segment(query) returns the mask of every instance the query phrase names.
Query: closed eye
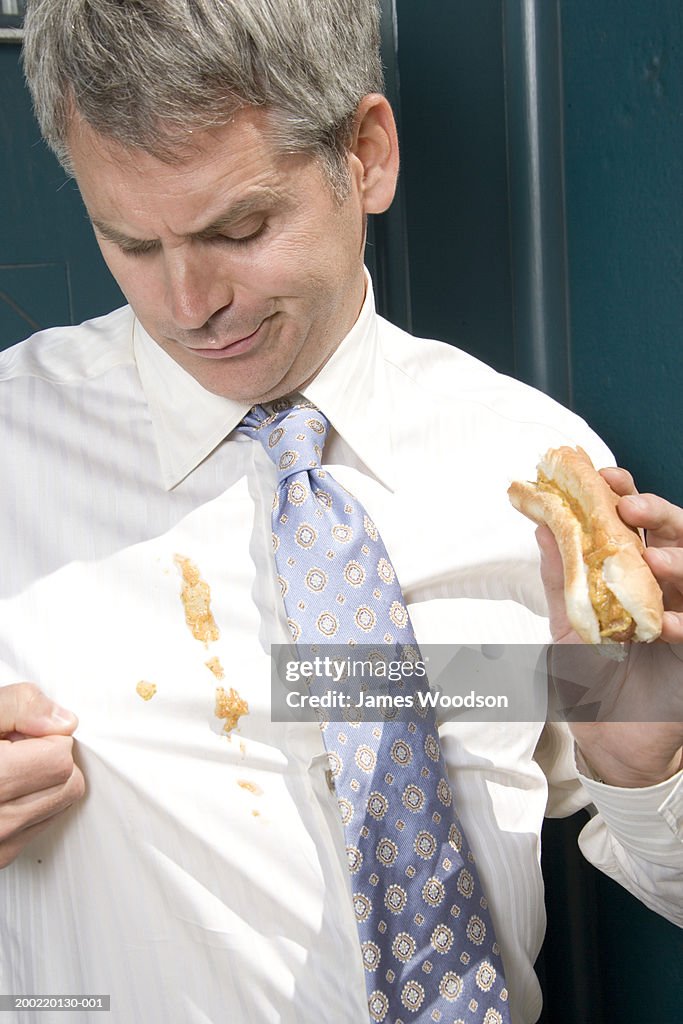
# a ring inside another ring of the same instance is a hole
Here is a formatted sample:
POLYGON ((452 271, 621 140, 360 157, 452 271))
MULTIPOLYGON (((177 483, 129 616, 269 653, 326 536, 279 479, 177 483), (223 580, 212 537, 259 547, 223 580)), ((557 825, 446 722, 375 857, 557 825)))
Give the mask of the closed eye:
MULTIPOLYGON (((217 226, 187 237, 190 242, 204 242, 226 244, 237 247, 247 245, 255 242, 265 234, 268 226, 268 222, 265 218, 258 222, 256 227, 252 228, 253 218, 250 225, 232 227, 229 232, 227 228, 219 229, 217 226)), ((162 245, 158 239, 145 240, 129 238, 112 229, 94 222, 97 233, 109 242, 114 244, 123 255, 135 257, 143 257, 161 251, 162 245)))
MULTIPOLYGON (((262 224, 259 228, 247 235, 237 237, 223 234, 214 235, 204 240, 234 246, 240 246, 247 245, 262 237, 266 230, 266 225, 262 224)), ((151 240, 137 243, 127 242, 120 242, 116 243, 120 251, 127 256, 140 257, 152 254, 160 250, 159 242, 151 240)))
POLYGON ((215 240, 237 246, 244 245, 254 242, 262 237, 265 233, 267 229, 267 222, 263 221, 257 228, 244 235, 237 235, 222 233, 214 236, 211 240, 215 240))

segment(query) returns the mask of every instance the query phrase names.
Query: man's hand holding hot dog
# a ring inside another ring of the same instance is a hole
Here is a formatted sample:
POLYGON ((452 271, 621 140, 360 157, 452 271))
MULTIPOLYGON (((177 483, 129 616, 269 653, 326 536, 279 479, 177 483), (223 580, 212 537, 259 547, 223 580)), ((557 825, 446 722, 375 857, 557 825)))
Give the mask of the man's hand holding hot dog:
POLYGON ((74 713, 61 708, 29 682, 0 687, 0 868, 7 866, 36 835, 50 826, 54 818, 82 796, 85 788, 82 774, 74 762, 72 734, 78 724, 74 713))
MULTIPOLYGON (((609 686, 609 721, 573 723, 571 727, 585 761, 596 776, 612 786, 643 787, 664 781, 683 767, 683 645, 683 621, 683 510, 660 497, 650 494, 639 495, 630 474, 622 469, 607 469, 602 474, 614 491, 621 496, 617 508, 622 520, 629 525, 647 531, 647 547, 644 556, 665 595, 661 639, 650 644, 632 644, 626 661, 619 663, 595 657, 582 661, 582 670, 592 665, 602 678, 596 691, 603 698, 609 686)), ((562 563, 553 535, 547 527, 539 527, 537 534, 542 560, 542 574, 550 611, 551 632, 555 643, 581 643, 566 617, 562 563)))
POLYGON ((665 610, 661 639, 670 643, 683 643, 683 509, 653 494, 638 495, 631 473, 622 469, 605 469, 601 473, 612 489, 622 497, 618 506, 619 515, 627 524, 647 531, 647 545, 645 558, 663 590, 665 610))

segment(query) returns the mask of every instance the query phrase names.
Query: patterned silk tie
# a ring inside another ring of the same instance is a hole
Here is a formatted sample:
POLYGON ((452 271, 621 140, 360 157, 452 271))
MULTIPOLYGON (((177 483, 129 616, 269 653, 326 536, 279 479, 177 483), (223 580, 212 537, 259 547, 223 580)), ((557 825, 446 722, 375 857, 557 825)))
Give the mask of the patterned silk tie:
MULTIPOLYGON (((416 708, 394 720, 324 723, 322 728, 343 821, 371 1020, 388 1024, 508 1024, 510 1016, 498 945, 472 856, 456 816, 432 708, 416 708)), ((399 584, 381 538, 363 506, 320 467, 329 423, 311 403, 281 399, 269 407, 257 406, 244 418, 240 431, 258 437, 277 468, 279 483, 273 510, 273 542, 280 586, 294 642, 302 644, 367 645, 415 649, 415 638, 399 584)), ((424 680, 407 679, 404 684, 413 687, 424 680)))

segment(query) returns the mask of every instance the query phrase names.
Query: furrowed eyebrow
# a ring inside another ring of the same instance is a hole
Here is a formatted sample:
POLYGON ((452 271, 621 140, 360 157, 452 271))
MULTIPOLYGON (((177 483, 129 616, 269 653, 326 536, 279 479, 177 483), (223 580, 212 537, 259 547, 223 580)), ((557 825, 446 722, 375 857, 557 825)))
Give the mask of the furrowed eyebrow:
MULTIPOLYGON (((183 236, 192 239, 206 240, 213 238, 257 213, 266 212, 284 201, 283 193, 271 188, 264 188, 242 199, 237 201, 210 224, 198 231, 183 236)), ((103 221, 96 218, 91 218, 92 225, 102 237, 124 248, 131 248, 157 244, 158 239, 143 239, 129 236, 103 221)))
POLYGON ((130 237, 111 226, 92 217, 91 222, 93 226, 101 236, 114 243, 122 247, 127 247, 142 246, 152 244, 152 240, 147 240, 130 237))

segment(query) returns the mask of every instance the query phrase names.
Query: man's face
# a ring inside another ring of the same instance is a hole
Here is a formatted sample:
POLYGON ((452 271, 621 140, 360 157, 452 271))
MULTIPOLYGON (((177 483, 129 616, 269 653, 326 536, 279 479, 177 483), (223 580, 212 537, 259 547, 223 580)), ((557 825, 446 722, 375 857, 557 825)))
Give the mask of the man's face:
POLYGON ((364 212, 357 166, 352 159, 350 197, 340 203, 315 160, 308 155, 279 155, 264 135, 265 114, 244 109, 226 126, 195 134, 189 154, 173 165, 101 137, 80 121, 71 132, 70 150, 76 177, 106 262, 144 328, 157 343, 208 390, 237 400, 266 400, 294 390, 313 377, 355 322, 363 299, 364 212))

